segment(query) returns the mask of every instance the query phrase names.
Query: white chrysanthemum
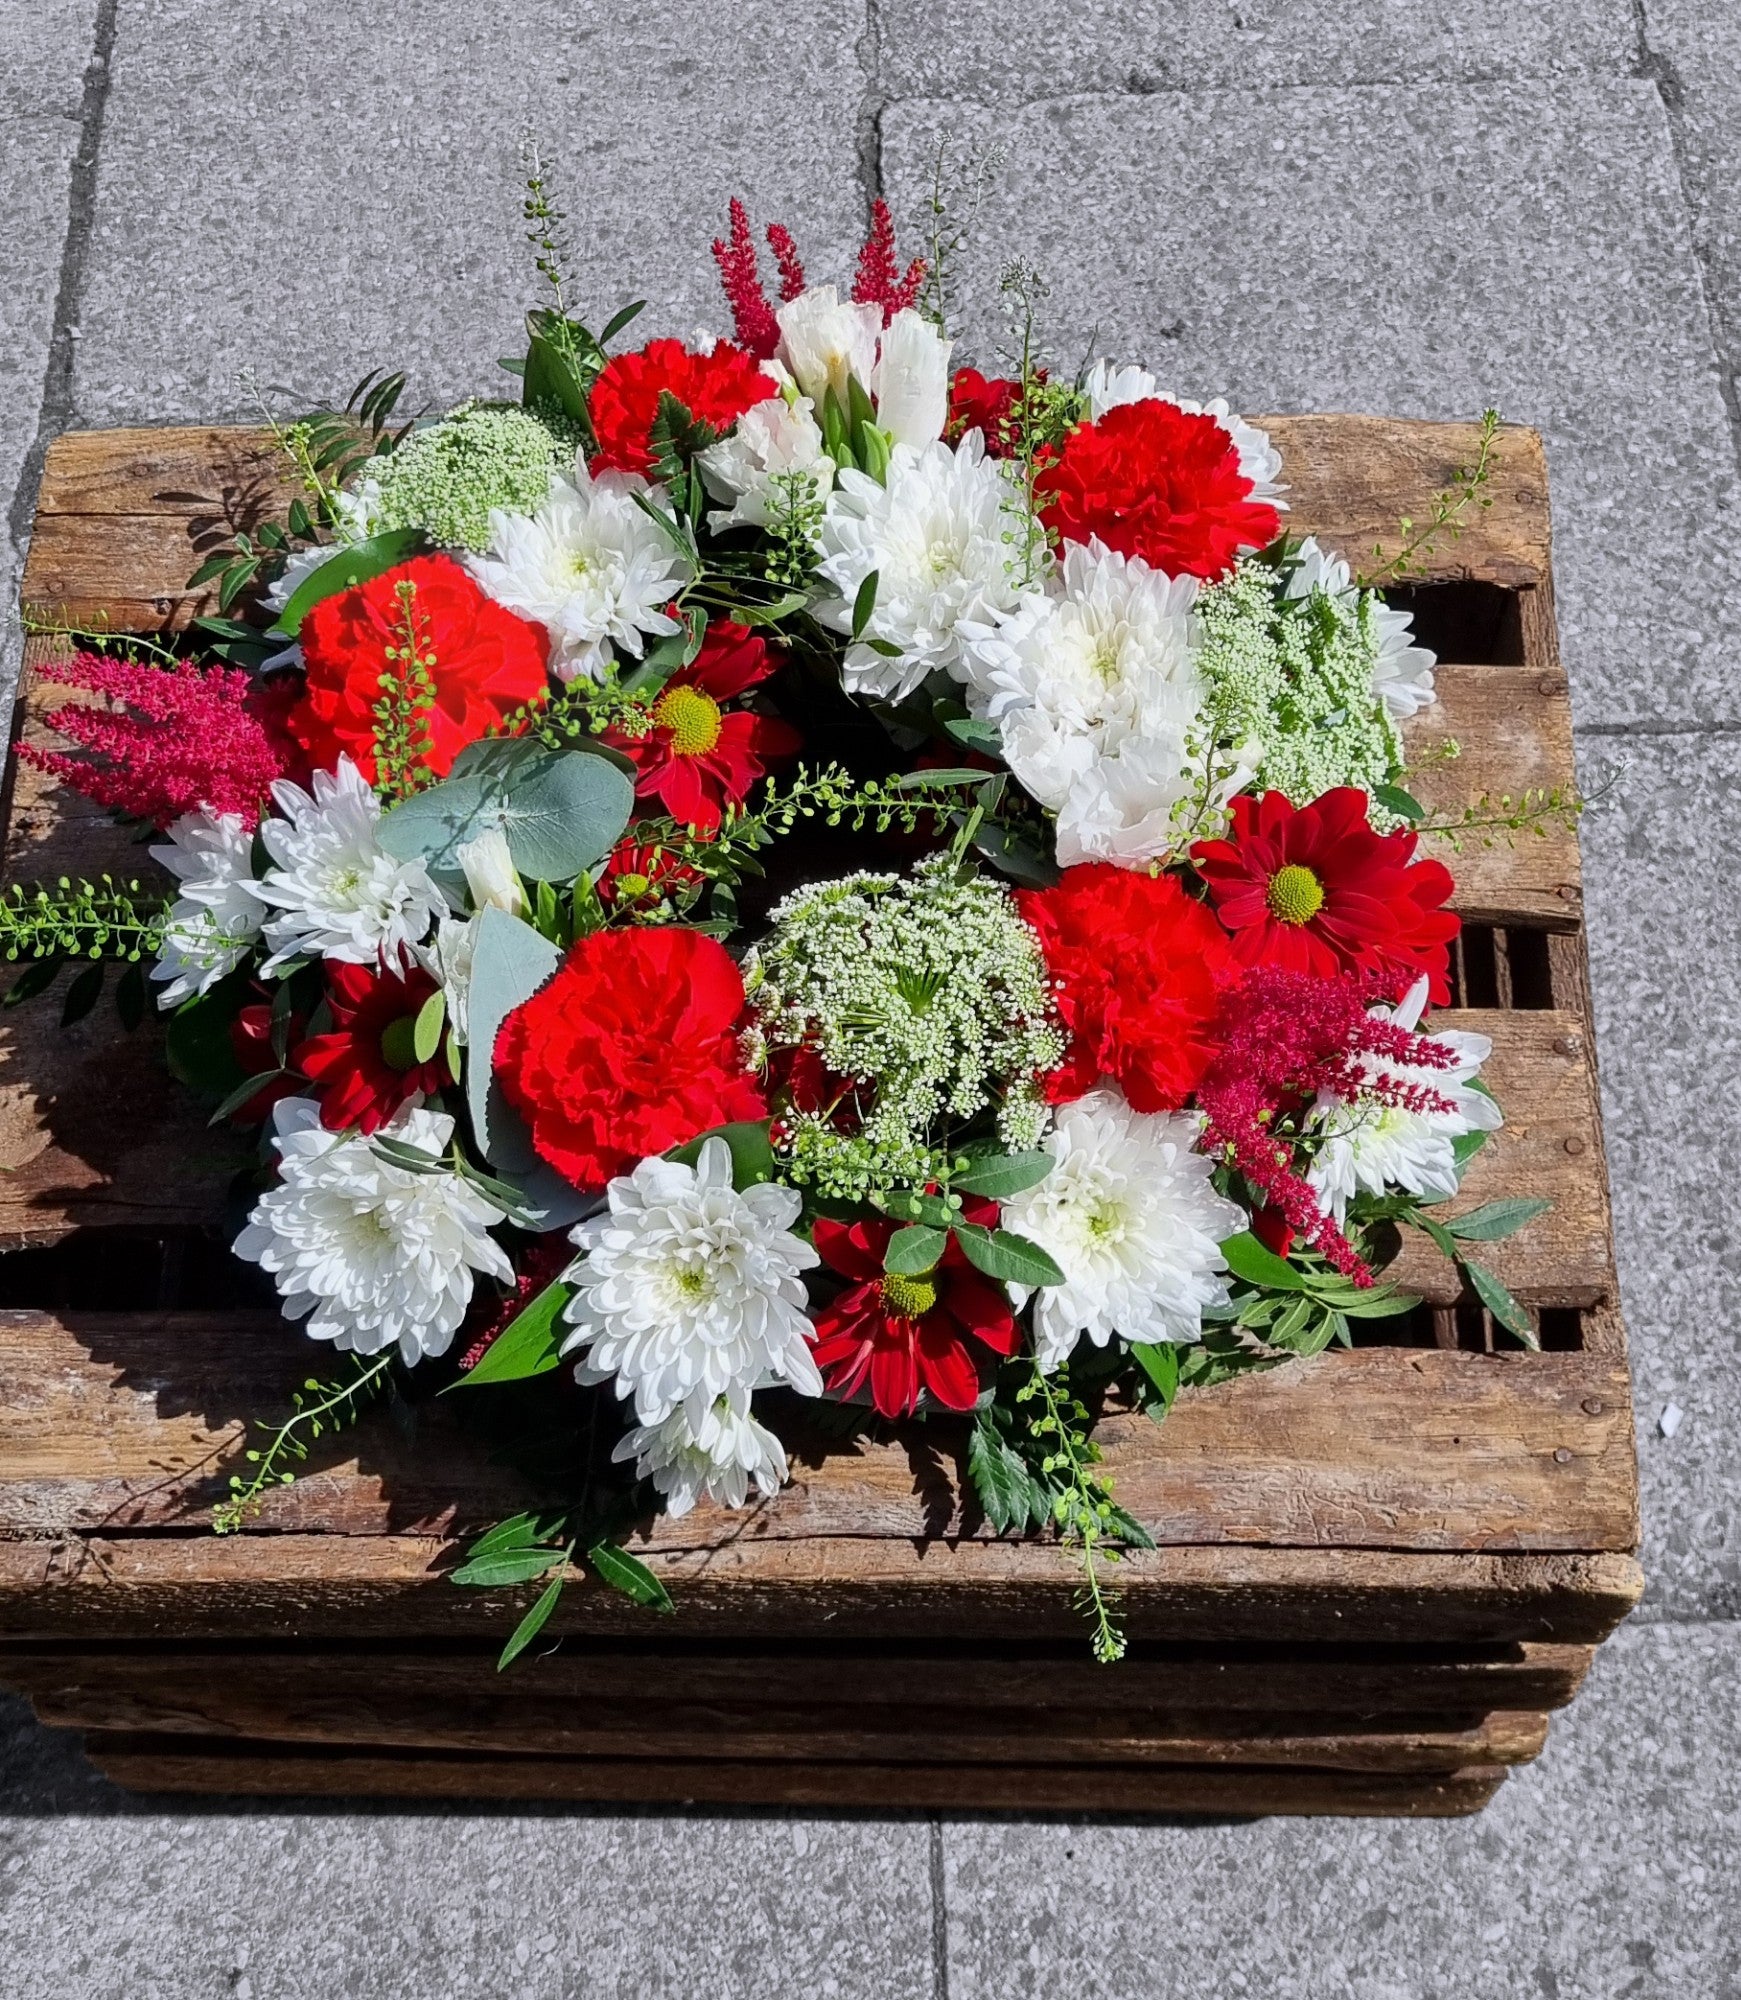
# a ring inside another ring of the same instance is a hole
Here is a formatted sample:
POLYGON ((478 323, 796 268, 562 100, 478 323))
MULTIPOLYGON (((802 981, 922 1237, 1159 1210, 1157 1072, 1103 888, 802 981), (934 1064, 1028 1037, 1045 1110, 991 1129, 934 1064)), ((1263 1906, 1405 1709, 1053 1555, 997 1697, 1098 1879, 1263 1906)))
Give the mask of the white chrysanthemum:
MULTIPOLYGON (((258 1201, 234 1247, 238 1256, 258 1263, 276 1279, 286 1318, 307 1318, 307 1333, 343 1349, 371 1355, 397 1345, 406 1364, 447 1351, 471 1301, 475 1271, 512 1283, 513 1265, 486 1231, 506 1217, 469 1183, 450 1171, 420 1172, 395 1165, 358 1134, 335 1134, 322 1128, 316 1103, 299 1098, 280 1101, 274 1113, 281 1182, 258 1201)), ((453 1133, 451 1117, 407 1107, 380 1132, 428 1154, 444 1154, 453 1133)))
POLYGON ((274 865, 259 882, 257 894, 277 911, 264 925, 264 936, 273 953, 262 969, 269 972, 303 954, 361 964, 403 964, 446 905, 422 861, 400 862, 383 852, 376 836, 381 802, 348 756, 341 756, 335 772, 314 772, 311 793, 284 779, 271 788, 278 815, 262 820, 261 837, 274 865))
POLYGON ((1014 611, 990 626, 968 623, 961 627, 969 705, 974 713, 999 722, 1006 762, 1029 794, 1057 815, 1057 859, 1064 866, 1099 858, 1135 868, 1171 854, 1178 840, 1174 810, 1203 785, 1203 771, 1187 746, 1203 697, 1193 660, 1195 579, 1169 578, 1141 561, 1108 550, 1097 541, 1070 545, 1049 591, 1025 593, 1014 611))
POLYGON ((1097 419, 1114 407, 1151 399, 1169 402, 1188 414, 1211 416, 1227 433, 1239 455, 1241 473, 1253 483, 1250 499, 1288 511, 1279 481, 1283 460, 1266 432, 1232 413, 1225 397, 1199 403, 1162 390, 1151 373, 1135 365, 1116 366, 1104 360, 1096 363, 1084 381, 1092 418, 1097 419))
POLYGON ((551 644, 551 667, 562 679, 603 677, 612 644, 639 658, 647 635, 666 636, 680 629, 664 609, 689 577, 689 564, 665 530, 637 502, 638 494, 665 508, 665 494, 636 474, 610 470, 594 478, 578 455, 573 482, 554 479, 548 499, 531 515, 492 512, 490 553, 468 558, 466 564, 486 592, 509 609, 547 628, 551 644))
POLYGON ((1145 1114, 1134 1111, 1115 1089, 1101 1088, 1062 1108, 1044 1145, 1057 1162, 1046 1179, 1004 1205, 1002 1226, 1046 1248, 1065 1274, 1065 1283, 1038 1289, 1034 1309, 1035 1354, 1047 1370, 1066 1358, 1082 1334, 1101 1347, 1116 1335, 1130 1342, 1189 1342, 1201 1337, 1202 1311, 1228 1297, 1220 1244, 1245 1226, 1245 1212, 1213 1189, 1211 1162, 1194 1149, 1201 1123, 1190 1113, 1145 1114))
POLYGON ((686 1408, 692 1431, 699 1434, 709 1408, 730 1389, 777 1379, 808 1395, 821 1394, 821 1379, 807 1343, 806 1292, 798 1274, 819 1263, 815 1250, 791 1231, 803 1204, 796 1190, 772 1182, 734 1189, 731 1150, 716 1136, 703 1144, 696 1168, 653 1157, 608 1186, 609 1212, 575 1227, 570 1238, 584 1253, 568 1274, 578 1289, 566 1312, 576 1329, 563 1350, 584 1349, 576 1378, 592 1384, 615 1378, 618 1396, 632 1398, 640 1425, 657 1427, 675 1410, 686 1408))
POLYGON ((808 397, 774 396, 754 405, 739 418, 731 433, 699 454, 697 461, 710 494, 731 506, 710 512, 707 524, 717 534, 738 526, 768 527, 771 511, 780 499, 774 488, 777 480, 796 486, 800 476, 808 481, 811 492, 819 501, 830 490, 834 475, 833 459, 823 450, 823 438, 808 397))
POLYGON ((775 355, 803 394, 819 405, 831 390, 845 411, 851 379, 856 378, 868 392, 873 376, 882 321, 882 308, 873 304, 840 300, 833 284, 811 287, 776 310, 781 337, 775 355))
MULTIPOLYGON (((1364 1073, 1428 1090, 1450 1102, 1450 1111, 1416 1111, 1366 1100, 1349 1103, 1330 1093, 1321 1093, 1306 1124, 1323 1138, 1307 1175, 1323 1207, 1340 1222, 1351 1199, 1361 1190, 1378 1196, 1392 1186, 1435 1201, 1456 1193, 1459 1179, 1453 1141, 1469 1132, 1497 1130, 1504 1121, 1498 1102, 1471 1082, 1492 1050, 1489 1037, 1450 1030, 1427 1038, 1454 1055, 1453 1067, 1441 1069, 1364 1056, 1358 1059, 1364 1073)), ((1416 1029, 1426 1003, 1429 982, 1422 976, 1396 1008, 1373 1007, 1370 1014, 1406 1029, 1416 1029)))
POLYGON ((152 846, 150 854, 176 877, 182 890, 172 907, 151 979, 166 982, 158 998, 159 1008, 169 1010, 194 993, 204 993, 245 961, 259 936, 265 912, 252 875, 252 835, 235 813, 216 815, 202 807, 180 817, 167 830, 167 844, 152 846))
MULTIPOLYGON (((1369 612, 1378 644, 1373 670, 1374 689, 1393 718, 1405 719, 1436 700, 1434 681, 1435 654, 1415 642, 1411 614, 1388 606, 1375 592, 1369 612)), ((1288 600, 1305 599, 1319 588, 1332 598, 1350 598, 1359 594, 1347 561, 1322 547, 1314 537, 1307 537, 1299 549, 1283 595, 1288 600)))
POLYGON ((780 1440, 752 1416, 749 1389, 735 1384, 706 1408, 698 1428, 692 1428, 686 1407, 678 1407, 658 1425, 637 1427, 622 1438, 612 1453, 614 1462, 634 1457, 636 1478, 650 1478, 672 1517, 685 1515, 702 1500, 733 1509, 744 1505, 752 1482, 765 1498, 777 1492, 787 1477, 788 1463, 780 1440))
MULTIPOLYGON (((280 574, 263 591, 264 602, 275 612, 281 612, 307 577, 330 560, 343 553, 343 548, 325 544, 319 544, 291 552, 280 574)), ((341 509, 347 496, 340 494, 341 509)))
POLYGON ((467 1045, 469 1022, 469 991, 472 975, 478 923, 477 917, 461 920, 444 912, 439 918, 437 930, 428 943, 415 948, 416 961, 437 983, 443 992, 447 1025, 460 1046, 467 1045))
POLYGON ((963 678, 962 622, 984 623, 1015 604, 1018 590, 1012 552, 1027 546, 1029 528, 1019 490, 1001 462, 986 458, 980 433, 970 432, 955 450, 938 440, 921 451, 899 444, 892 451, 885 485, 856 470, 842 472, 823 521, 821 573, 842 595, 815 605, 817 618, 837 630, 850 633, 858 589, 873 571, 878 577, 875 607, 863 638, 898 648, 897 656, 884 655, 862 641, 847 648, 844 679, 850 691, 901 700, 938 668, 963 678))

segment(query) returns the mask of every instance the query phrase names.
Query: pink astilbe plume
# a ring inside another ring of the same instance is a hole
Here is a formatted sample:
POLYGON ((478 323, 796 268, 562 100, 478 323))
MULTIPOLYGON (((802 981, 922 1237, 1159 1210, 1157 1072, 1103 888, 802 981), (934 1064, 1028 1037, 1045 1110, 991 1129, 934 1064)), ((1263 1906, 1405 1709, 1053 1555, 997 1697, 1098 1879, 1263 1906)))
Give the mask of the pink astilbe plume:
MULTIPOLYGON (((711 247, 733 315, 737 345, 760 360, 773 355, 780 339, 779 325, 762 285, 748 214, 742 201, 734 196, 730 203, 730 242, 716 238, 711 247)), ((776 244, 783 277, 788 267, 776 244)), ((798 269, 794 252, 792 266, 798 269)))
POLYGON ((81 745, 84 755, 20 744, 20 757, 107 808, 150 821, 159 831, 197 807, 238 815, 249 828, 256 824, 269 787, 288 767, 269 694, 257 694, 248 674, 219 666, 204 668, 188 660, 164 667, 82 652, 53 668, 54 680, 125 706, 108 709, 68 702, 47 716, 47 727, 81 745))
POLYGON ((781 277, 780 294, 783 302, 789 302, 801 295, 806 289, 806 276, 795 242, 789 230, 782 224, 774 223, 767 226, 766 236, 776 258, 781 277))
POLYGON ((879 198, 872 203, 872 226, 860 253, 852 296, 855 302, 881 306, 885 327, 897 311, 914 306, 927 271, 926 259, 914 258, 903 275, 897 265, 893 217, 885 201, 879 198))
POLYGON ((1369 1057, 1423 1069, 1450 1070, 1457 1060, 1454 1050, 1367 1013, 1367 995, 1358 981, 1258 966, 1229 991, 1218 1026, 1222 1047, 1196 1094, 1206 1118, 1205 1150, 1222 1152, 1306 1243, 1357 1285, 1370 1286, 1373 1275, 1294 1165, 1293 1147, 1272 1130, 1276 1116, 1304 1108, 1322 1091, 1419 1112, 1454 1110, 1452 1102, 1427 1086, 1370 1070, 1359 1059, 1369 1057))

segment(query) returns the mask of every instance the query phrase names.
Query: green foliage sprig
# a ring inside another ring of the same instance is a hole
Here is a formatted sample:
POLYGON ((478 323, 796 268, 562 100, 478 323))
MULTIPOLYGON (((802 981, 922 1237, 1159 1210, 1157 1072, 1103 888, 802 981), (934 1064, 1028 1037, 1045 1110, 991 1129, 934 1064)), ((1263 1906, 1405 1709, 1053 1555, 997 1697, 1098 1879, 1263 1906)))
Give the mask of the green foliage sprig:
POLYGON ((1457 469, 1449 485, 1435 495, 1427 521, 1419 524, 1405 515, 1398 524, 1402 540, 1395 551, 1387 555, 1382 543, 1374 546, 1371 566, 1359 579, 1365 587, 1376 587, 1386 583, 1399 583, 1425 572, 1425 559, 1443 536, 1455 540, 1463 532, 1470 507, 1482 513, 1493 504, 1489 487, 1498 453, 1498 439, 1502 421, 1497 409, 1488 408, 1481 418, 1475 460, 1457 469))
POLYGON ((213 1531, 219 1535, 235 1532, 258 1512, 268 1488, 293 1485, 296 1476, 286 1461, 306 1462, 310 1445, 329 1432, 352 1427, 370 1402, 387 1386, 394 1348, 376 1356, 351 1355, 351 1375, 324 1383, 311 1376, 293 1396, 293 1414, 275 1428, 262 1422, 255 1426, 268 1435, 263 1449, 248 1449, 243 1456, 254 1471, 245 1482, 238 1473, 230 1476, 228 1497, 213 1509, 213 1531))
POLYGON ((401 580, 394 591, 399 605, 398 644, 385 647, 385 663, 379 681, 381 696, 373 708, 375 788, 384 798, 395 801, 407 798, 430 782, 429 759, 433 745, 429 723, 435 699, 433 672, 437 660, 427 635, 427 620, 417 607, 415 583, 401 580))
POLYGON ((61 877, 54 888, 13 886, 0 893, 0 955, 9 961, 71 958, 139 960, 160 950, 170 912, 170 899, 145 892, 137 880, 119 883, 105 873, 97 884, 61 877))
POLYGON ((1528 789, 1519 795, 1484 793, 1457 813, 1424 818, 1414 826, 1416 833, 1437 835, 1459 854, 1470 840, 1486 849, 1514 845, 1519 836, 1542 838, 1557 830, 1574 831, 1591 800, 1574 785, 1528 789))

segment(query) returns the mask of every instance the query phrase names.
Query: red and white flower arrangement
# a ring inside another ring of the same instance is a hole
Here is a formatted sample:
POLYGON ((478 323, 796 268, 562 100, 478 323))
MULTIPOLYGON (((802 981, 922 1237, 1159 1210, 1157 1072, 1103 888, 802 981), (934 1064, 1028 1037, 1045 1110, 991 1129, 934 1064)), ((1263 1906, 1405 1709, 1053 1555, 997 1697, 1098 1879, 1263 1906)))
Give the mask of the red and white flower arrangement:
MULTIPOLYGON (((962 365, 880 203, 850 296, 808 281, 789 234, 768 229, 780 298, 764 291, 750 221, 736 202, 718 258, 734 335, 614 350, 557 305, 531 313, 520 400, 390 429, 391 390, 284 434, 307 487, 208 635, 225 664, 83 656, 64 677, 105 700, 51 717, 73 750, 22 753, 156 832, 176 891, 145 925, 177 1069, 262 1145, 241 1255, 271 1277, 288 1316, 355 1360, 321 1405, 342 1417, 395 1368, 442 1369, 586 1440, 573 1490, 483 1538, 461 1581, 553 1580, 509 1650, 529 1640, 574 1560, 654 1603, 663 1588, 619 1543, 649 1507, 742 1506, 776 1493, 817 1398, 843 1403, 859 1422, 966 1421, 976 1503, 996 1531, 1052 1528, 1084 1551, 1100 1654, 1121 1648, 1097 1566, 1147 1539, 1097 1472, 1086 1397, 1166 1411, 1178 1390, 1350 1339, 1362 1319, 1410 1309, 1378 1269, 1395 1227, 1446 1196, 1501 1111, 1478 1081, 1485 1042, 1423 1023, 1449 996, 1452 875, 1422 848, 1394 721, 1432 700, 1431 654, 1334 553, 1287 538, 1284 469, 1264 433, 1129 366, 991 376, 962 365)), ((233 1526, 279 1474, 292 1420, 226 1510, 233 1526)))

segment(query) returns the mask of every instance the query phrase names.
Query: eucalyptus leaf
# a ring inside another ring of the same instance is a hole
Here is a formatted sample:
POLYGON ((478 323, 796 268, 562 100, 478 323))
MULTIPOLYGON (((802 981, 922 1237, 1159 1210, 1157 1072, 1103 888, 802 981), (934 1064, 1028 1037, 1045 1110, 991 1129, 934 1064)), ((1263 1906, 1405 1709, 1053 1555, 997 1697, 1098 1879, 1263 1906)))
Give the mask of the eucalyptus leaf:
POLYGON ((478 922, 468 998, 469 1061, 467 1065, 467 1096, 474 1134, 482 1154, 498 1172, 525 1173, 538 1163, 527 1132, 494 1079, 492 1054, 502 1023, 510 1012, 530 999, 554 974, 563 960, 560 949, 509 913, 491 905, 482 912, 478 922))
POLYGON ((624 831, 634 804, 634 783, 615 761, 581 752, 554 749, 538 744, 513 757, 480 757, 461 775, 425 789, 391 808, 379 822, 378 839, 387 853, 403 861, 422 859, 434 872, 452 874, 459 869, 457 847, 493 829, 502 831, 517 872, 534 880, 567 883, 608 853, 624 831))

